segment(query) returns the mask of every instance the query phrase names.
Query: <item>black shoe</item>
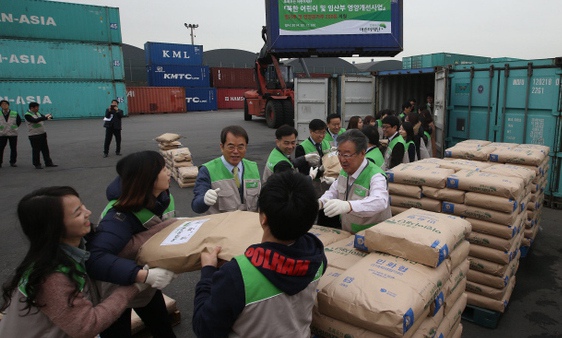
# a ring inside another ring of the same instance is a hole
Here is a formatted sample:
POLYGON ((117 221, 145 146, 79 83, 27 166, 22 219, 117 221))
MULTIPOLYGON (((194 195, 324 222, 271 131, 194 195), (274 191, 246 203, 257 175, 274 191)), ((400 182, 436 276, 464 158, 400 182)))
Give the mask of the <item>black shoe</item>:
POLYGON ((14 163, 10 163, 10 166, 12 167, 16 167, 18 166, 14 163))
POLYGON ((103 156, 103 158, 107 158, 108 156, 108 154, 104 153, 103 156))
POLYGON ((122 154, 120 152, 116 152, 116 156, 121 156, 122 154))
POLYGON ((38 169, 43 169, 43 166, 41 165, 35 165, 35 168, 38 169))
POLYGON ((49 163, 51 164, 46 164, 46 167, 57 167, 59 166, 53 163, 49 163))

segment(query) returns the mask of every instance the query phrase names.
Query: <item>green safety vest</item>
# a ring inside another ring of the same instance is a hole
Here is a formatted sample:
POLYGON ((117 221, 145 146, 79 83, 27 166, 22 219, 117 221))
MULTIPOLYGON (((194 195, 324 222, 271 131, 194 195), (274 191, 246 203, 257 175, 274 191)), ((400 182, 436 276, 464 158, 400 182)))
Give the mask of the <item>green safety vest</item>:
MULTIPOLYGON (((166 220, 175 216, 175 202, 173 197, 170 193, 170 202, 168 206, 165 210, 163 214, 162 219, 149 210, 145 208, 139 211, 133 213, 143 226, 147 229, 166 220)), ((106 215, 109 210, 116 204, 118 200, 116 199, 108 202, 108 203, 102 212, 101 217, 102 218, 106 215)))
MULTIPOLYGON (((44 121, 38 122, 39 123, 34 123, 28 122, 26 119, 26 123, 28 127, 28 136, 40 135, 46 132, 44 126, 44 121)), ((37 111, 37 113, 33 113, 33 112, 28 111, 24 115, 29 115, 35 118, 37 118, 41 116, 37 111)))
POLYGON ((409 159, 405 141, 401 135, 397 134, 392 140, 389 144, 385 152, 384 157, 384 170, 388 170, 389 168, 391 155, 394 147, 397 143, 401 143, 404 145, 405 153, 404 151, 403 163, 409 163, 409 159))
POLYGON ((18 114, 14 111, 10 111, 8 115, 8 120, 6 121, 1 115, 0 119, 0 136, 17 136, 17 128, 18 130, 17 122, 17 118, 18 114))
POLYGON ((374 163, 379 167, 382 167, 384 164, 384 157, 382 153, 378 147, 374 147, 367 152, 365 156, 366 158, 374 163))
POLYGON ((235 183, 233 173, 226 168, 223 163, 220 157, 203 164, 203 166, 207 168, 210 176, 212 189, 221 188, 218 194, 218 199, 216 204, 210 207, 208 213, 214 214, 215 213, 238 210, 257 211, 257 200, 261 186, 258 166, 255 162, 244 159, 241 160, 244 168, 242 181, 243 191, 243 197, 244 201, 241 200, 239 191, 235 183))
MULTIPOLYGON (((78 263, 73 260, 76 268, 79 272, 84 273, 84 276, 72 275, 72 279, 78 283, 78 288, 81 293, 83 291, 86 284, 86 277, 85 279, 86 272, 85 267, 78 263)), ((26 287, 29 280, 29 276, 32 272, 33 266, 31 266, 28 270, 24 272, 18 284, 18 290, 26 297, 28 297, 27 291, 26 287)), ((69 274, 70 268, 66 266, 60 265, 55 269, 55 272, 59 272, 64 274, 70 277, 69 274)))
POLYGON ((271 152, 267 160, 262 177, 263 182, 266 182, 269 177, 274 174, 274 167, 279 163, 284 161, 289 163, 292 169, 294 169, 294 165, 293 164, 278 148, 274 148, 271 152))
MULTIPOLYGON (((348 189, 347 184, 347 173, 342 170, 339 175, 345 179, 338 179, 338 198, 341 200, 346 200, 350 201, 362 199, 369 195, 370 189, 370 182, 372 177, 377 174, 382 174, 386 179, 387 175, 383 170, 370 161, 367 161, 367 165, 359 175, 352 185, 348 189), (348 191, 347 200, 345 195, 346 191, 348 191)), ((342 224, 342 229, 354 233, 364 230, 378 223, 391 217, 390 205, 387 208, 381 212, 371 217, 363 217, 355 215, 351 213, 340 215, 342 224)))
MULTIPOLYGON (((316 153, 317 153, 317 149, 310 139, 308 138, 300 144, 303 148, 305 152, 305 154, 316 153)), ((329 151, 331 147, 329 141, 328 141, 324 138, 321 143, 321 148, 324 154, 328 152, 329 151)))
MULTIPOLYGON (((334 141, 334 140, 329 130, 328 128, 325 136, 323 140, 330 142, 329 143, 329 144, 334 141)), ((340 135, 347 130, 344 129, 346 128, 341 128, 337 135, 339 136, 340 135)))

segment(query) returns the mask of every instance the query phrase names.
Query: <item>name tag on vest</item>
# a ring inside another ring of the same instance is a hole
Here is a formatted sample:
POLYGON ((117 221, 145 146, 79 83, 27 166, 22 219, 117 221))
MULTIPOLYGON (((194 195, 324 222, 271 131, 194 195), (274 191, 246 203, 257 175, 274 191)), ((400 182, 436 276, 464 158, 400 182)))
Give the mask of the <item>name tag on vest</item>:
POLYGON ((253 188, 257 188, 258 186, 258 182, 252 181, 254 182, 246 182, 245 187, 248 189, 253 188))

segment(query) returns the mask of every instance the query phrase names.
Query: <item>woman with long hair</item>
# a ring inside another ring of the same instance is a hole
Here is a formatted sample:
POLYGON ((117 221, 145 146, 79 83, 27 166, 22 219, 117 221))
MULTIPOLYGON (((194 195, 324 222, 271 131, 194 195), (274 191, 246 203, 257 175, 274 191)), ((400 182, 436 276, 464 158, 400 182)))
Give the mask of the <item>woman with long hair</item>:
MULTIPOLYGON (((135 263, 135 255, 125 256, 120 253, 135 235, 143 234, 161 226, 164 220, 171 218, 175 213, 173 196, 169 193, 170 171, 166 168, 164 158, 156 151, 141 151, 126 156, 118 162, 116 168, 118 176, 105 190, 109 202, 102 214, 102 219, 92 235, 88 239, 87 247, 91 255, 86 265, 90 275, 99 281, 120 285, 128 285, 138 282, 145 282, 153 287, 140 294, 113 325, 101 333, 100 337, 131 337, 131 306, 155 337, 175 337, 162 295, 161 289, 168 285, 175 276, 171 271, 155 268, 147 269, 135 263)), ((102 290, 107 290, 107 284, 102 284, 102 290)))
POLYGON ((120 287, 100 303, 94 284, 86 273, 85 262, 88 258, 83 237, 91 231, 89 217, 92 213, 82 203, 77 192, 73 188, 66 186, 40 188, 22 198, 17 206, 17 213, 24 234, 29 241, 29 248, 23 260, 16 269, 14 277, 3 285, 3 303, 0 310, 6 313, 0 323, 0 337, 94 337, 109 326, 122 313, 126 306, 145 286, 140 284, 120 287))
POLYGON ((363 121, 361 117, 359 116, 352 116, 350 119, 346 130, 355 129, 359 129, 360 131, 363 127, 363 121))
POLYGON ((414 142, 414 132, 412 123, 406 121, 401 124, 399 131, 400 134, 403 138, 406 143, 406 152, 409 158, 409 162, 413 162, 418 160, 416 149, 416 146, 414 142))

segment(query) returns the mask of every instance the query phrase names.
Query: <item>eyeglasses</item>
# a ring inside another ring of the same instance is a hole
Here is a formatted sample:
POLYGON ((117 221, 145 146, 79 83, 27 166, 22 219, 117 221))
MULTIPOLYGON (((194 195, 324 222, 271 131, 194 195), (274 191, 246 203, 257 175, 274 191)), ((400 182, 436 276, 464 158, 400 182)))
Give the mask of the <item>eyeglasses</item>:
POLYGON ((347 160, 353 157, 359 153, 360 152, 356 152, 351 154, 342 154, 338 151, 336 151, 336 155, 339 157, 343 158, 347 160))
POLYGON ((235 149, 239 151, 242 151, 246 149, 246 145, 241 144, 236 146, 232 144, 229 144, 223 147, 229 151, 234 151, 235 149))
POLYGON ((317 131, 312 131, 313 134, 321 135, 325 135, 326 134, 326 130, 319 130, 317 131))

